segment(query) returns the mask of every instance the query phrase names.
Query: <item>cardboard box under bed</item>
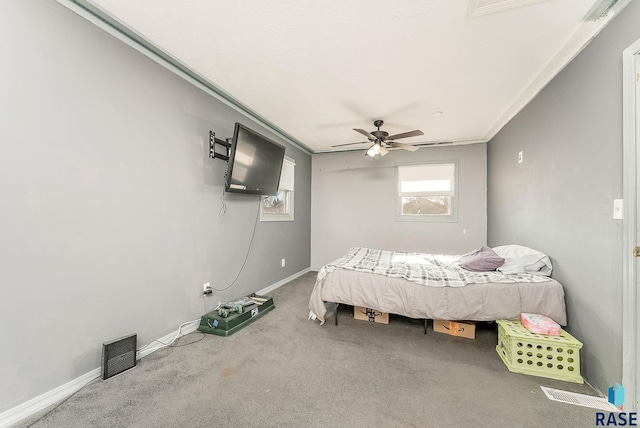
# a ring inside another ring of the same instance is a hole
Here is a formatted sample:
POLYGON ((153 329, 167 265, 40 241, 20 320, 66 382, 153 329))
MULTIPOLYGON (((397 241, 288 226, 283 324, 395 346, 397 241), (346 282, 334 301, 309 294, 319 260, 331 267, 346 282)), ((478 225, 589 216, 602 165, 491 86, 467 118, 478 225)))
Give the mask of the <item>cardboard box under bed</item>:
POLYGON ((433 320, 433 330, 436 332, 448 334, 450 335, 463 337, 471 339, 475 339, 476 324, 472 321, 459 321, 439 320, 435 319, 437 320, 433 320))
POLYGON ((389 313, 385 313, 378 310, 372 308, 368 308, 360 306, 354 306, 354 319, 368 321, 372 322, 385 324, 389 324, 389 313))

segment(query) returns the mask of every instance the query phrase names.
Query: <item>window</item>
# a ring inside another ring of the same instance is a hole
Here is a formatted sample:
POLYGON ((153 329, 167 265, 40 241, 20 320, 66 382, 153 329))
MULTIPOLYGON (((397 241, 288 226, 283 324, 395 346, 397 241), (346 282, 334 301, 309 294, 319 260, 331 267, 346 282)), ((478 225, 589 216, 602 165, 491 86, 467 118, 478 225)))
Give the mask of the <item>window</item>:
POLYGON ((276 196, 262 196, 261 201, 260 221, 294 221, 294 189, 295 167, 295 161, 285 156, 281 173, 280 180, 279 190, 276 196))
POLYGON ((450 221, 457 221, 455 196, 456 187, 457 161, 444 163, 435 163, 397 166, 397 219, 405 221, 433 221, 437 222, 450 221))

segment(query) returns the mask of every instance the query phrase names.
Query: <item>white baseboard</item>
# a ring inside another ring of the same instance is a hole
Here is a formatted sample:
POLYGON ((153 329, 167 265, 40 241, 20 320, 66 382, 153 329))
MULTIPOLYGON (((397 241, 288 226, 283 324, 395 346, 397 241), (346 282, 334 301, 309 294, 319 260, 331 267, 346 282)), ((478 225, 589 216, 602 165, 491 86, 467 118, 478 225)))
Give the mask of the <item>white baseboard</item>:
MULTIPOLYGON (((5 428, 31 416, 64 399, 75 393, 92 381, 99 378, 101 373, 101 368, 97 368, 67 383, 6 411, 0 414, 0 428, 5 428)), ((178 334, 181 336, 188 334, 197 330, 199 320, 194 320, 183 324, 183 327, 141 348, 137 352, 137 358, 138 360, 164 347, 175 339, 178 334)), ((258 295, 266 294, 295 279, 309 272, 312 269, 307 268, 280 281, 256 292, 258 295)))
MULTIPOLYGON (((72 395, 94 380, 100 378, 101 374, 101 368, 99 367, 67 383, 30 400, 0 414, 0 428, 4 428, 23 420, 72 395)), ((197 329, 199 320, 193 320, 183 327, 153 342, 137 351, 136 358, 138 360, 164 347, 169 343, 175 340, 178 333, 181 336, 191 333, 197 329)))
POLYGON ((259 295, 264 295, 269 293, 273 291, 283 285, 307 273, 312 270, 309 268, 307 268, 290 276, 276 283, 262 289, 255 293, 259 295))
POLYGON ((67 383, 0 414, 0 427, 4 428, 16 423, 70 396, 95 379, 99 378, 102 369, 97 368, 67 383))
POLYGON ((137 352, 136 356, 137 360, 141 359, 154 352, 165 347, 169 344, 173 342, 178 337, 183 336, 196 331, 200 321, 200 319, 181 324, 185 326, 154 341, 144 347, 140 348, 137 352))

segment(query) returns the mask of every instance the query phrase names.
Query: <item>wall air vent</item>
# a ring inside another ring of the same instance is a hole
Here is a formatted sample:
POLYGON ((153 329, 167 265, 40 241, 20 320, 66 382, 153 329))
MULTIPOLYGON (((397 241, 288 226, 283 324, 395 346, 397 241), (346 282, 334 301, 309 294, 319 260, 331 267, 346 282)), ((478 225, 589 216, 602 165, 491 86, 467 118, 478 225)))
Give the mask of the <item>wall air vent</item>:
POLYGON ((611 10, 616 4, 619 0, 598 0, 589 11, 585 16, 584 21, 595 22, 602 18, 607 16, 611 10))
POLYGON ((136 366, 137 335, 133 334, 103 344, 101 372, 101 378, 105 380, 136 366))

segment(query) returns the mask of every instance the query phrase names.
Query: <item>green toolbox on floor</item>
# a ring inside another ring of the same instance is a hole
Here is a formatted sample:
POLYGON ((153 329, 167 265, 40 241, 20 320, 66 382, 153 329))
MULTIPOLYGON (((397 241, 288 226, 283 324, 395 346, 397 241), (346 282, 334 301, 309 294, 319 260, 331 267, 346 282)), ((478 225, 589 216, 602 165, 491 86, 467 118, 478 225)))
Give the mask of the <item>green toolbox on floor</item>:
POLYGON ((228 336, 240 330, 270 311, 275 308, 272 297, 253 295, 248 297, 254 302, 250 305, 231 311, 224 308, 217 309, 202 316, 198 330, 203 333, 212 334, 220 336, 228 336))

